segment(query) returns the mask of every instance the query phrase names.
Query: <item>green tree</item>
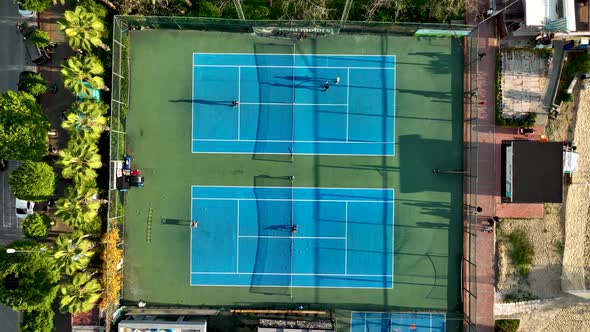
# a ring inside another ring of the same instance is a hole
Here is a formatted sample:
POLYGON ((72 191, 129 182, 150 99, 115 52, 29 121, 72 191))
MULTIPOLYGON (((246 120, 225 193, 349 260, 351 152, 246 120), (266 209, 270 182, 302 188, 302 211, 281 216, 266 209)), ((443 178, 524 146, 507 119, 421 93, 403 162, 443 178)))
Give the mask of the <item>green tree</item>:
POLYGON ((97 198, 97 192, 95 188, 81 188, 76 186, 67 188, 64 197, 56 201, 56 210, 55 215, 59 217, 68 225, 76 229, 81 229, 86 225, 93 222, 98 215, 98 210, 102 201, 97 198))
POLYGON ((68 275, 71 275, 77 271, 85 269, 90 261, 91 257, 94 255, 93 244, 90 240, 88 240, 81 232, 77 231, 68 236, 62 234, 56 239, 54 256, 57 267, 64 273, 68 275))
POLYGON ((577 74, 586 73, 590 72, 590 55, 584 52, 584 53, 575 57, 568 62, 565 67, 565 72, 566 76, 572 77, 577 74))
POLYGON ((98 280, 92 278, 92 276, 88 273, 76 273, 70 283, 61 287, 60 292, 62 297, 60 301, 60 309, 63 312, 68 312, 72 314, 77 314, 87 312, 91 310, 100 297, 101 291, 101 286, 98 280))
POLYGON ((21 332, 52 332, 54 327, 54 321, 53 323, 54 313, 50 306, 47 308, 42 308, 37 310, 29 311, 24 311, 22 321, 20 325, 21 329, 21 332))
POLYGON ((40 48, 46 48, 50 43, 50 39, 49 34, 45 31, 40 30, 36 30, 31 34, 30 38, 33 44, 34 44, 40 48))
POLYGON ((76 95, 84 94, 89 97, 92 93, 91 88, 84 84, 86 81, 92 88, 99 89, 106 89, 103 78, 101 76, 104 72, 104 68, 99 59, 94 56, 77 56, 68 58, 65 65, 62 65, 61 73, 64 80, 64 86, 72 91, 76 95))
POLYGON ((5 248, 0 249, 0 303, 7 305, 18 311, 31 311, 50 307, 56 296, 60 275, 55 266, 53 258, 46 252, 41 250, 43 247, 36 243, 25 241, 19 241, 9 245, 9 247, 19 250, 29 250, 32 252, 16 252, 10 254, 6 252, 5 248))
POLYGON ((104 115, 109 108, 102 101, 92 101, 88 100, 81 103, 75 104, 70 113, 66 115, 66 120, 62 122, 62 128, 66 129, 71 135, 81 135, 90 139, 98 139, 103 131, 111 129, 107 125, 108 120, 104 115))
POLYGON ((37 213, 33 213, 25 218, 22 225, 23 229, 23 233, 29 238, 37 240, 43 239, 47 237, 49 228, 53 223, 52 219, 48 215, 37 213))
POLYGON ((50 6, 51 2, 51 0, 19 0, 18 2, 20 3, 23 8, 38 12, 38 13, 43 12, 46 8, 50 6))
POLYGON ((13 172, 9 175, 9 183, 15 196, 21 199, 31 201, 42 201, 46 200, 53 195, 55 188, 56 181, 55 174, 52 167, 43 162, 26 161, 13 172))
POLYGON ((19 91, 24 91, 29 93, 34 96, 39 96, 43 94, 47 91, 47 81, 39 74, 32 74, 32 73, 24 76, 22 80, 19 83, 19 91))
POLYGON ((101 159, 96 145, 80 138, 76 140, 70 140, 67 149, 59 150, 59 156, 60 158, 56 164, 62 168, 62 176, 65 178, 74 178, 74 180, 78 181, 85 178, 90 179, 96 178, 96 171, 94 171, 102 166, 101 159))
POLYGON ((25 92, 18 92, 8 91, 0 95, 0 156, 6 159, 15 160, 39 160, 47 154, 48 134, 50 126, 47 116, 43 114, 40 106, 36 101, 33 96, 25 92))
POLYGON ((74 11, 66 11, 63 20, 58 20, 60 31, 64 32, 69 42, 70 46, 74 49, 80 49, 86 51, 90 51, 94 45, 94 47, 100 47, 108 49, 108 47, 102 42, 101 38, 104 34, 106 30, 103 22, 98 16, 91 12, 89 12, 82 6, 77 6, 74 11))

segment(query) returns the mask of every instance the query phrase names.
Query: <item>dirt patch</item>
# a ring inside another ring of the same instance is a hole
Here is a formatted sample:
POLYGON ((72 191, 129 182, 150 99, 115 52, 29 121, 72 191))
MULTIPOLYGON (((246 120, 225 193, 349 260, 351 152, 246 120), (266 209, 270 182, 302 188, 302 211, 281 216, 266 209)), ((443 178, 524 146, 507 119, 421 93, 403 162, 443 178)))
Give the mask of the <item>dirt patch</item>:
POLYGON ((498 224, 497 233, 497 242, 498 280, 496 298, 496 302, 506 302, 507 297, 511 301, 536 298, 551 298, 562 295, 560 282, 561 272, 561 252, 560 248, 564 238, 564 227, 561 216, 561 204, 545 204, 545 217, 541 219, 504 219, 498 224), (528 276, 523 277, 512 264, 508 254, 510 245, 507 239, 508 234, 518 229, 524 230, 534 249, 534 255, 528 276))
POLYGON ((520 315, 521 321, 519 331, 552 332, 590 332, 590 324, 588 324, 590 308, 590 303, 583 303, 577 298, 570 296, 555 302, 555 304, 543 310, 540 310, 525 314, 520 315))

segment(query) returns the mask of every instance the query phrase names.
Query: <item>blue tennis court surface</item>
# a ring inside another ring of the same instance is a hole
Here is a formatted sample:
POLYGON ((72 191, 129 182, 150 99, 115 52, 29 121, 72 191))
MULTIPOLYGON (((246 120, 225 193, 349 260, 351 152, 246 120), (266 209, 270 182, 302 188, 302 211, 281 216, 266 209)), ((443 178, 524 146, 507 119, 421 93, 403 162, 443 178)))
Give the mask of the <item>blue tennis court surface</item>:
POLYGON ((194 53, 193 58, 192 153, 313 154, 356 155, 394 155, 395 71, 395 56, 357 55, 248 54, 224 54, 194 53), (232 101, 240 102, 232 107, 232 101))
POLYGON ((393 288, 393 204, 394 192, 390 189, 356 189, 281 187, 229 187, 193 186, 191 193, 191 219, 198 221, 198 228, 191 228, 191 285, 228 286, 326 287, 359 288, 393 288))
POLYGON ((445 314, 425 313, 396 313, 374 312, 352 312, 351 317, 351 332, 445 332, 445 322, 446 318, 445 314))

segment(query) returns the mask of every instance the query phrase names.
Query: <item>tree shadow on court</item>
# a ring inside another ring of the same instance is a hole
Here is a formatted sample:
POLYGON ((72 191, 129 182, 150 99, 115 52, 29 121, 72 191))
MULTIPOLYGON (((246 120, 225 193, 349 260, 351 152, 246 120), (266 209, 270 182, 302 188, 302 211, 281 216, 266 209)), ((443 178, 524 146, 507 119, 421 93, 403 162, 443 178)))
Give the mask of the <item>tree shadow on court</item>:
POLYGON ((452 99, 452 92, 434 91, 419 90, 411 89, 397 89, 398 93, 409 93, 418 95, 430 98, 435 102, 440 102, 451 103, 452 99))
POLYGON ((463 153, 462 144, 458 144, 456 140, 442 140, 422 138, 421 135, 416 134, 414 135, 404 135, 399 137, 400 172, 404 174, 400 179, 400 192, 409 193, 428 191, 449 192, 453 187, 459 190, 463 179, 463 174, 438 174, 433 172, 433 169, 454 170, 459 170, 463 169, 463 153))
POLYGON ((434 74, 445 74, 451 71, 450 65, 451 67, 452 54, 447 54, 439 52, 416 52, 412 53, 408 53, 408 55, 413 56, 427 57, 427 64, 423 64, 426 68, 434 74))

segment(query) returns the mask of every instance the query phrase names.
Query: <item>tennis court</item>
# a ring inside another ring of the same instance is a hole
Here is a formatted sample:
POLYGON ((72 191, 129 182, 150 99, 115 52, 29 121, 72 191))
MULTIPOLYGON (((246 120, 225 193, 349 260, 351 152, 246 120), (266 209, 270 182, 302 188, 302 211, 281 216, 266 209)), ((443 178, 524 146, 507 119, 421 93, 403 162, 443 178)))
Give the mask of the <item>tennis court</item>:
POLYGON ((315 154, 350 155, 394 155, 395 71, 395 55, 313 55, 295 54, 293 49, 293 54, 239 54, 193 53, 192 120, 192 153, 315 154))
POLYGON ((351 312, 351 332, 380 332, 384 331, 401 332, 441 332, 445 331, 445 314, 427 313, 397 313, 375 312, 351 312))
POLYGON ((393 189, 296 188, 292 187, 242 187, 192 186, 191 220, 198 221, 198 227, 191 227, 191 285, 230 286, 328 287, 365 288, 393 288, 393 189))

